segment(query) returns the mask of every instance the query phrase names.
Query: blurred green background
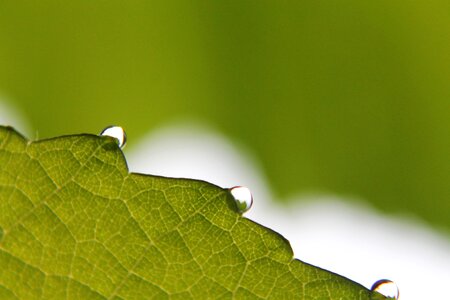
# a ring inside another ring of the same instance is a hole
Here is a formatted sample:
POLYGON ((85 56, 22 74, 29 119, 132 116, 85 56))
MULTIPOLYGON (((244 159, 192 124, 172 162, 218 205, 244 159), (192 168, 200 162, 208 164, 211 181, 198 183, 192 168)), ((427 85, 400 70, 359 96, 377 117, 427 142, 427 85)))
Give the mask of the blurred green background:
POLYGON ((149 130, 181 118, 197 119, 212 126, 252 150, 280 199, 301 192, 320 191, 353 196, 369 200, 378 208, 388 212, 416 215, 446 231, 450 230, 450 1, 152 1, 2 1, 0 5, 0 93, 8 96, 19 109, 23 111, 41 138, 64 134, 85 132, 96 133, 108 124, 120 124, 128 131, 130 148, 149 130))

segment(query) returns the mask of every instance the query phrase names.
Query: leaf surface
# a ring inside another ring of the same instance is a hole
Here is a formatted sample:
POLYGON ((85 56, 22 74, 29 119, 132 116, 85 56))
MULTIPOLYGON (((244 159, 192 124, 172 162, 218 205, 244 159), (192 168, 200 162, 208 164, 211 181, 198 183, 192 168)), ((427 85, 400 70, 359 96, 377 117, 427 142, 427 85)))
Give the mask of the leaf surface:
POLYGON ((340 276, 294 259, 290 245, 282 236, 241 216, 237 211, 233 198, 227 190, 203 181, 169 178, 129 173, 123 154, 113 138, 85 134, 68 136, 33 142, 28 141, 10 127, 0 127, 0 299, 205 299, 209 298, 228 299, 366 299, 378 297, 360 285, 340 276))

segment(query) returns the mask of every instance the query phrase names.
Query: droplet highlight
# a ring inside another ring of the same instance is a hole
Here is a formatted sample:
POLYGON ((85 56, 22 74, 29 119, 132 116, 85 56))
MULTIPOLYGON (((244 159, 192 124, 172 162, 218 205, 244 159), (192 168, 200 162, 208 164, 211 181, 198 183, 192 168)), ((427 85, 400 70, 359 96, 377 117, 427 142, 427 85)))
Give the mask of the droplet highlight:
POLYGON ((229 189, 229 190, 235 201, 237 208, 240 213, 244 213, 246 212, 252 207, 253 203, 253 197, 250 190, 246 187, 242 186, 238 186, 234 187, 229 189))
POLYGON ((399 290, 397 286, 393 281, 386 279, 382 279, 377 281, 372 285, 371 291, 375 291, 387 297, 393 298, 394 299, 398 299, 399 297, 399 290))
POLYGON ((109 136, 115 138, 117 141, 118 145, 121 149, 124 148, 127 140, 126 134, 123 128, 119 126, 108 126, 110 127, 106 127, 100 134, 102 136, 109 136))

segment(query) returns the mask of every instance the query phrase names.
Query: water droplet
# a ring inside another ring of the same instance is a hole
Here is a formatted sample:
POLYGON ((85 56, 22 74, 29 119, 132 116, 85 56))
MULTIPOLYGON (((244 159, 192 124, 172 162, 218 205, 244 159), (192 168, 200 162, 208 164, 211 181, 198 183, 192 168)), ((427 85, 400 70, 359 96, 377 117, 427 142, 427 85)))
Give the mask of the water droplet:
POLYGON ((238 186, 234 187, 229 189, 229 190, 233 197, 234 197, 237 208, 240 213, 244 213, 250 209, 253 203, 253 197, 250 190, 246 187, 241 186, 238 186))
POLYGON ((377 281, 372 285, 371 291, 375 291, 387 297, 393 298, 394 299, 398 299, 399 297, 399 290, 397 286, 393 281, 386 279, 382 279, 377 281))
POLYGON ((118 126, 110 126, 106 128, 99 134, 102 136, 109 136, 115 138, 117 141, 118 145, 121 149, 124 148, 125 145, 127 140, 126 134, 122 127, 118 126))

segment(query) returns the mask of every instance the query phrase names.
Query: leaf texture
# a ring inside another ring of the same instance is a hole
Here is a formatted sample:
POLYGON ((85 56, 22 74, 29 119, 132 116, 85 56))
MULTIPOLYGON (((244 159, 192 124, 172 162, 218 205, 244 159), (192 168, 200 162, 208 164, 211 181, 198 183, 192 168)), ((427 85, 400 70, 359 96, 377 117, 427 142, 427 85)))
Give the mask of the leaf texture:
POLYGON ((340 276, 294 259, 290 245, 281 235, 247 219, 238 213, 233 198, 227 190, 206 182, 188 179, 179 179, 129 173, 124 156, 113 138, 86 134, 67 136, 33 142, 28 141, 10 127, 0 127, 0 299, 249 299, 371 299, 379 297, 360 285, 340 276))

